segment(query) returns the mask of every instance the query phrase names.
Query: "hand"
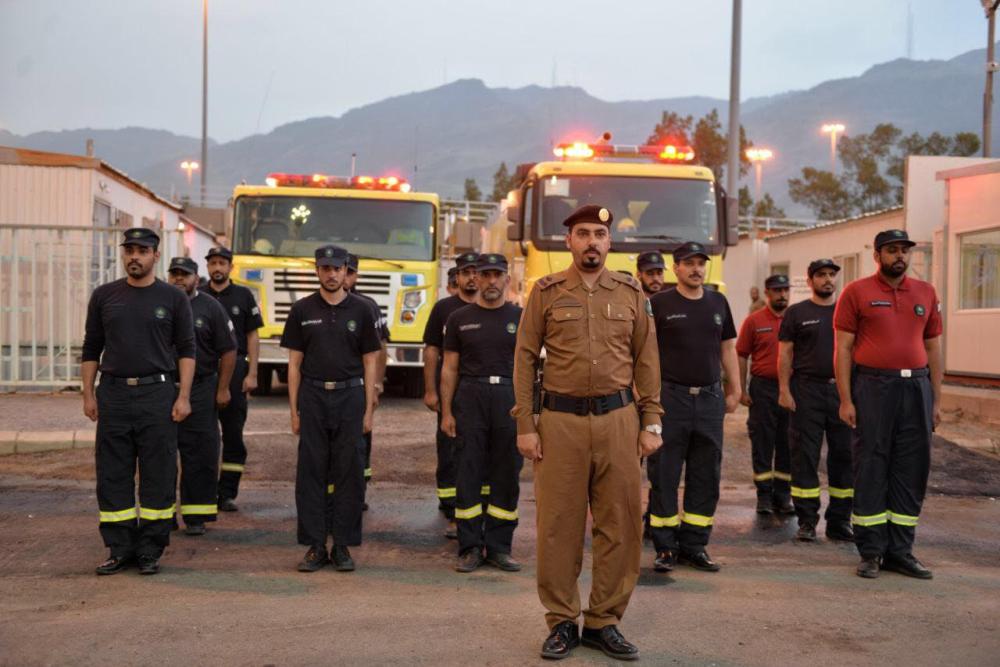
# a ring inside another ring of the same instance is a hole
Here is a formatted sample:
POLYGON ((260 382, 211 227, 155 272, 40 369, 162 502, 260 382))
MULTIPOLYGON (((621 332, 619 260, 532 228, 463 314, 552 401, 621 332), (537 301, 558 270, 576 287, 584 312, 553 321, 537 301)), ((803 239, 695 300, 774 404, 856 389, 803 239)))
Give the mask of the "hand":
POLYGON ((730 393, 732 394, 727 394, 725 398, 726 412, 730 414, 736 411, 740 403, 740 396, 735 393, 730 393))
POLYGON ((242 383, 242 393, 249 393, 258 388, 257 374, 248 374, 244 379, 242 383))
POLYGON ((850 402, 844 403, 842 402, 839 408, 839 418, 853 429, 853 428, 857 428, 857 421, 856 410, 854 404, 850 402))
POLYGON ((660 448, 662 444, 662 436, 644 430, 639 433, 640 456, 646 457, 652 454, 660 448))
POLYGON ((456 421, 453 415, 450 413, 442 416, 441 425, 441 430, 447 435, 452 438, 457 437, 457 428, 456 421))
POLYGON ((92 422, 96 422, 98 418, 98 406, 95 397, 91 394, 84 394, 83 398, 84 400, 83 412, 92 422))
POLYGON ((533 461, 540 461, 542 458, 542 449, 540 439, 537 433, 530 433, 517 436, 517 446, 519 451, 524 458, 533 461))
POLYGON ((939 404, 935 401, 933 405, 932 412, 932 423, 934 430, 938 427, 941 422, 941 413, 940 409, 939 404))
POLYGON ((216 398, 216 406, 221 410, 228 406, 231 400, 231 395, 228 386, 221 386, 217 389, 216 398))
POLYGON ((741 393, 739 400, 740 404, 741 404, 747 407, 751 406, 753 402, 749 394, 745 391, 741 393))
POLYGON ((796 409, 796 404, 794 399, 789 391, 780 391, 778 401, 780 406, 794 413, 796 409))
POLYGON ((430 389, 425 392, 423 399, 424 404, 430 411, 437 412, 439 409, 439 398, 437 392, 432 389, 430 389))
POLYGON ((293 434, 298 435, 300 432, 300 418, 298 412, 292 412, 291 417, 291 430, 293 434))
POLYGON ((363 433, 370 433, 373 428, 373 420, 374 408, 371 408, 365 411, 363 419, 363 433))
POLYGON ((171 415, 172 420, 178 423, 184 420, 190 415, 191 411, 190 403, 188 398, 180 396, 178 396, 173 405, 171 415))

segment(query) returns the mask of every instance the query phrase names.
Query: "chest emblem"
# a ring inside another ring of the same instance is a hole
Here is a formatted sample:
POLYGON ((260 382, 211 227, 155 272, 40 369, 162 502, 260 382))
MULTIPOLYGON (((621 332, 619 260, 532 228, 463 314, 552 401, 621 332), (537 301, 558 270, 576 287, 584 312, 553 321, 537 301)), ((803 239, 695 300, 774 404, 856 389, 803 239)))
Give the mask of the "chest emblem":
POLYGON ((926 311, 925 307, 919 303, 914 306, 914 311, 916 315, 921 317, 925 315, 926 311))
POLYGON ((203 328, 205 324, 205 320, 201 317, 199 317, 195 319, 195 327, 198 328, 203 328))
POLYGON ((351 332, 355 332, 357 329, 357 324, 355 320, 348 320, 346 324, 347 329, 351 332))
POLYGON ((512 322, 510 322, 506 325, 506 329, 509 334, 513 334, 516 333, 517 327, 516 323, 512 322))
POLYGON ((716 312, 713 316, 714 321, 717 326, 721 326, 722 324, 723 319, 721 314, 717 313, 716 312))
POLYGON ((239 315, 240 311, 240 310, 239 306, 234 305, 233 307, 232 305, 231 311, 233 315, 239 315))
POLYGON ((157 306, 154 310, 154 316, 158 319, 164 319, 167 315, 167 309, 161 306, 157 306))

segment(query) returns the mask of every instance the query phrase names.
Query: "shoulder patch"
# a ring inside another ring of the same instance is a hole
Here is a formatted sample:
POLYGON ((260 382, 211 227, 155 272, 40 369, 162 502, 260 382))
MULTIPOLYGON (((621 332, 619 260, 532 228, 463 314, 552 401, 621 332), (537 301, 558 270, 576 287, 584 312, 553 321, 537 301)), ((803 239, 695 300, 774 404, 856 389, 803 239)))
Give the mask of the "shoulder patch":
POLYGON ((631 275, 619 272, 620 271, 608 271, 609 274, 613 280, 627 285, 640 292, 642 292, 641 285, 637 279, 631 275))
POLYGON ((547 275, 538 280, 536 284, 540 290, 544 290, 551 286, 565 281, 567 277, 565 271, 547 275))

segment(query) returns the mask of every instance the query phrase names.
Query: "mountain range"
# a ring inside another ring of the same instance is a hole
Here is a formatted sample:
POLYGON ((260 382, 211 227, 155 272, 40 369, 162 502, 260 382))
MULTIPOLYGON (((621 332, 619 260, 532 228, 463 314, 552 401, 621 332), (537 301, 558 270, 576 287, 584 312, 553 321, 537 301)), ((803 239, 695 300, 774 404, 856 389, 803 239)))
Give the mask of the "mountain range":
MULTIPOLYGON (((418 189, 460 198, 465 177, 474 177, 484 192, 492 190, 492 175, 502 160, 510 166, 549 158, 553 142, 594 137, 607 130, 621 143, 642 143, 666 110, 699 117, 716 107, 726 127, 727 100, 704 97, 667 97, 652 100, 607 102, 576 86, 491 88, 478 79, 462 79, 432 89, 396 96, 350 110, 339 117, 319 117, 283 124, 270 132, 224 143, 211 142, 208 161, 209 203, 220 204, 239 181, 262 182, 268 172, 350 174, 352 152, 356 156, 358 173, 380 174, 392 172, 410 179, 418 189)), ((915 61, 901 58, 872 67, 859 76, 824 82, 809 89, 743 101, 740 118, 754 144, 774 149, 775 158, 764 166, 763 186, 790 215, 808 216, 808 212, 791 204, 787 196, 787 179, 798 175, 804 166, 829 167, 829 139, 819 131, 823 122, 844 122, 848 134, 867 132, 880 122, 891 122, 906 132, 981 132, 984 48, 946 60, 915 61)), ((0 129, 0 144, 82 154, 87 138, 94 139, 98 156, 163 194, 191 194, 178 162, 200 155, 200 139, 159 130, 131 127, 120 129, 83 129, 18 136, 0 129)), ((994 155, 1000 148, 1000 103, 994 109, 994 155)), ((671 87, 668 71, 663 76, 663 89, 671 87)))

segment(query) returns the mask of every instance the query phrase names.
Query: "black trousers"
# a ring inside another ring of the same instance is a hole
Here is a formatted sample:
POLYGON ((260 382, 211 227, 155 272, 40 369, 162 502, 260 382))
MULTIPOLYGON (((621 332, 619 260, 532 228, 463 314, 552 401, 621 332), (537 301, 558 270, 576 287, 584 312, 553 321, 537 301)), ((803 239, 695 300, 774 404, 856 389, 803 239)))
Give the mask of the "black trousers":
POLYGON ((325 547, 327 533, 332 534, 335 545, 354 546, 361 544, 364 492, 362 431, 365 406, 364 387, 358 387, 329 391, 319 388, 304 380, 301 385, 298 400, 300 431, 295 495, 298 520, 298 542, 306 546, 325 547))
POLYGON ((516 446, 516 425, 509 413, 514 404, 513 388, 508 385, 490 385, 462 379, 455 396, 454 409, 459 437, 457 452, 456 506, 455 510, 460 554, 472 549, 485 547, 488 553, 511 553, 513 536, 518 521, 519 475, 524 462, 516 446))
POLYGON ((649 509, 650 532, 657 551, 669 550, 693 553, 702 551, 708 543, 719 497, 725 409, 725 399, 719 382, 694 394, 690 388, 664 382, 661 386, 661 403, 665 412, 663 420, 663 446, 649 461, 658 481, 649 509), (683 470, 685 483, 682 517, 678 510, 678 491, 683 470))
POLYGON ((191 414, 178 425, 178 447, 181 475, 180 487, 181 505, 180 512, 186 524, 197 524, 216 520, 218 491, 219 432, 218 417, 215 399, 218 378, 216 374, 195 379, 191 392, 191 414))
POLYGON ((436 477, 437 494, 439 501, 439 510, 443 512, 448 519, 453 520, 456 503, 456 479, 457 469, 456 452, 457 444, 456 439, 451 438, 441 431, 441 415, 438 411, 437 418, 436 443, 437 458, 436 477))
POLYGON ((758 498, 788 499, 790 493, 791 469, 788 436, 789 413, 778 404, 779 389, 777 380, 752 376, 749 383, 748 391, 752 400, 747 423, 749 437, 751 442, 752 465, 758 498))
POLYGON ((849 522, 854 492, 851 464, 851 428, 839 418, 839 399, 836 387, 832 382, 793 375, 790 388, 797 409, 790 417, 789 441, 791 454, 792 485, 791 491, 799 524, 814 526, 818 523, 821 490, 818 472, 824 435, 827 443, 826 466, 827 470, 829 501, 825 516, 827 523, 849 522))
POLYGON ((372 445, 372 432, 363 433, 364 449, 364 476, 366 484, 372 477, 371 457, 372 445))
POLYGON ((98 503, 100 512, 100 533, 112 556, 125 557, 140 555, 159 557, 168 543, 175 510, 176 487, 177 425, 171 420, 171 409, 177 393, 171 381, 141 386, 128 386, 108 379, 99 385, 96 392, 99 415, 97 426, 95 453, 98 503), (136 510, 135 479, 137 463, 139 476, 139 506, 136 510))
POLYGON ((240 480, 245 467, 247 452, 243 437, 243 433, 248 411, 248 395, 242 391, 243 383, 250 367, 245 357, 237 356, 236 362, 230 385, 231 401, 226 408, 217 412, 222 431, 222 461, 218 489, 219 498, 235 499, 238 494, 240 480))
POLYGON ((857 549, 862 557, 903 556, 911 552, 929 474, 931 441, 933 428, 933 392, 928 376, 905 378, 863 374, 856 370, 852 384, 852 395, 857 415, 857 428, 853 431, 852 446, 854 477, 854 496, 853 519, 857 549))

